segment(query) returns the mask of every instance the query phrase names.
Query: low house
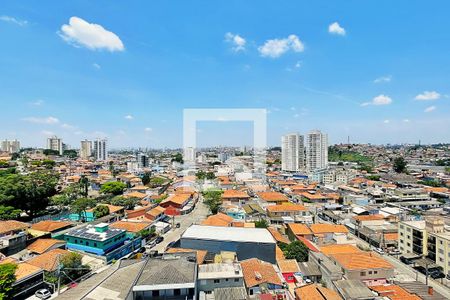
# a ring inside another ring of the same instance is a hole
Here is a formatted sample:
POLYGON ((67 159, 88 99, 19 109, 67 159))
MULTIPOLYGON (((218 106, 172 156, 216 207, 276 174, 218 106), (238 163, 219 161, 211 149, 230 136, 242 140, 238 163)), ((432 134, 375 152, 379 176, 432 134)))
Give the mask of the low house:
POLYGON ((17 266, 15 273, 16 280, 12 286, 14 291, 13 296, 14 299, 21 299, 26 298, 32 295, 39 289, 44 287, 44 270, 36 266, 29 264, 25 262, 18 262, 11 258, 7 258, 0 261, 0 264, 5 264, 7 263, 16 264, 17 266))
POLYGON ((211 264, 200 265, 198 268, 198 290, 203 291, 207 293, 211 293, 217 288, 244 287, 244 282, 242 269, 239 263, 215 263, 211 264))
POLYGON ((175 194, 170 196, 161 202, 160 205, 161 206, 165 208, 169 207, 169 206, 173 207, 177 209, 181 209, 187 205, 189 201, 193 199, 191 194, 189 193, 182 193, 180 194, 175 194))
POLYGON ((320 286, 322 285, 314 284, 309 284, 295 289, 295 299, 298 300, 342 300, 342 299, 338 294, 338 293, 330 289, 320 286))
POLYGON ((280 270, 283 276, 285 281, 288 283, 295 283, 296 281, 295 276, 299 274, 300 273, 300 269, 298 264, 296 260, 294 259, 287 259, 283 260, 278 260, 277 263, 280 270))
POLYGON ((287 203, 290 201, 289 200, 287 196, 279 192, 259 192, 261 193, 257 193, 257 195, 261 200, 270 204, 280 204, 287 203))
POLYGON ((287 234, 291 240, 296 240, 300 237, 302 237, 308 240, 312 240, 312 236, 313 234, 309 227, 304 224, 294 223, 291 223, 287 224, 287 234))
POLYGON ((170 248, 166 250, 166 253, 196 253, 197 263, 198 264, 200 265, 205 263, 206 255, 207 257, 208 252, 204 250, 198 250, 182 248, 170 248))
POLYGON ((215 226, 221 226, 228 227, 232 226, 233 220, 235 220, 231 217, 222 213, 217 213, 216 215, 212 215, 207 218, 201 223, 202 225, 215 226))
POLYGON ((387 283, 388 279, 394 276, 394 267, 381 257, 373 252, 361 252, 359 253, 342 253, 330 254, 329 257, 333 260, 336 265, 340 266, 344 273, 344 277, 347 279, 361 280, 369 286, 379 285, 387 283))
POLYGON ((270 205, 266 207, 267 214, 270 219, 271 223, 291 223, 298 222, 305 223, 307 222, 312 223, 312 218, 309 213, 305 206, 296 204, 285 203, 280 205, 270 205))
POLYGON ((250 198, 250 196, 245 191, 233 190, 225 190, 222 195, 221 198, 222 198, 222 202, 226 203, 227 202, 233 204, 245 204, 250 198))
POLYGON ((41 239, 38 239, 27 247, 27 249, 30 253, 37 254, 42 254, 46 252, 50 251, 54 249, 65 249, 66 247, 66 242, 61 240, 44 238, 39 238, 41 239))
MULTIPOLYGON (((71 213, 69 216, 70 219, 74 221, 80 221, 91 222, 96 220, 95 214, 94 213, 94 209, 92 208, 80 213, 71 213)), ((124 213, 124 207, 120 206, 116 206, 108 204, 97 204, 100 205, 107 206, 109 210, 109 215, 123 215, 124 213)))
POLYGON ((314 224, 310 225, 310 227, 311 232, 312 230, 313 235, 313 239, 316 243, 320 244, 333 240, 336 236, 337 235, 341 234, 345 237, 344 238, 348 236, 349 231, 348 230, 344 225, 324 224, 314 224))
POLYGON ((283 289, 283 284, 282 280, 274 268, 272 264, 255 258, 251 258, 241 262, 241 266, 243 271, 244 279, 248 294, 251 296, 253 295, 265 293, 269 291, 274 291, 283 289))
POLYGON ((95 254, 99 255, 103 255, 121 246, 127 238, 126 231, 122 229, 110 228, 108 224, 104 223, 101 223, 94 226, 90 225, 75 229, 65 234, 64 239, 67 243, 68 248, 95 254))
POLYGON ((71 222, 61 221, 49 220, 45 220, 34 224, 31 226, 31 230, 37 231, 54 234, 67 229, 75 225, 71 222))
POLYGON ((195 253, 174 253, 172 254, 166 254, 162 256, 148 259, 134 283, 132 289, 133 299, 180 299, 191 300, 196 299, 197 275, 197 266, 195 253))
POLYGON ((53 272, 57 270, 59 266, 61 258, 70 253, 69 251, 62 249, 57 248, 59 249, 54 249, 37 256, 34 257, 26 261, 26 263, 40 268, 48 272, 53 272))
POLYGON ((26 223, 12 220, 6 221, 0 221, 0 252, 8 256, 16 253, 22 250, 26 247, 27 235, 26 229, 30 226, 26 223))
POLYGON ((140 231, 151 228, 151 223, 149 222, 140 222, 122 221, 118 221, 109 225, 110 228, 117 229, 121 229, 126 231, 128 236, 132 238, 137 235, 140 231))

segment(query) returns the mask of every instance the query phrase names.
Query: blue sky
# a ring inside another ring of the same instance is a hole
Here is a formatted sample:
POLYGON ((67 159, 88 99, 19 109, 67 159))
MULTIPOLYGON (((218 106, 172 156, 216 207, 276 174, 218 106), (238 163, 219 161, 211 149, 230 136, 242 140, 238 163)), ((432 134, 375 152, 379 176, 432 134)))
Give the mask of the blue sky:
MULTIPOLYGON (((450 8, 449 1, 284 1, 280 3, 271 1, 48 1, 3 1, 0 10, 0 101, 2 108, 0 138, 19 138, 24 146, 44 146, 46 135, 56 134, 73 147, 79 147, 79 140, 107 136, 112 147, 140 146, 153 147, 174 147, 182 145, 182 114, 184 108, 266 108, 268 112, 268 143, 279 146, 281 134, 294 131, 304 132, 317 128, 328 133, 331 143, 345 142, 349 134, 352 142, 389 143, 423 143, 450 142, 450 20, 447 13, 450 8)), ((251 143, 252 125, 240 122, 221 122, 199 126, 200 145, 235 145, 251 143)))

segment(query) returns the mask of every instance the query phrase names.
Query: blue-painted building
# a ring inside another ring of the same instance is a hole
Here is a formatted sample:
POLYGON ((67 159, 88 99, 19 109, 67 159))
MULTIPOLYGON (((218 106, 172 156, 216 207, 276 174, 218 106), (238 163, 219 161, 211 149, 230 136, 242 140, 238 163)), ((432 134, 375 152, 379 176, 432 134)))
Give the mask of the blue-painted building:
POLYGON ((122 229, 110 228, 108 224, 104 223, 102 223, 95 225, 90 225, 72 230, 65 234, 64 235, 64 239, 67 243, 67 248, 81 251, 98 255, 104 255, 122 246, 127 239, 126 231, 122 229))

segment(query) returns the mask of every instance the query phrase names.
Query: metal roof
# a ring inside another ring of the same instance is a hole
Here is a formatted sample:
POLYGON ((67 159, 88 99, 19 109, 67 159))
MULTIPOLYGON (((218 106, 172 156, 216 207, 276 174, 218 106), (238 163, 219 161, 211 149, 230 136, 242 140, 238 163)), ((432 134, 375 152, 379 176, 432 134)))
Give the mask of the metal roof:
POLYGON ((266 243, 274 244, 276 243, 270 232, 264 228, 254 228, 232 227, 206 226, 196 225, 192 225, 183 233, 182 238, 194 239, 213 240, 226 241, 243 242, 266 243))

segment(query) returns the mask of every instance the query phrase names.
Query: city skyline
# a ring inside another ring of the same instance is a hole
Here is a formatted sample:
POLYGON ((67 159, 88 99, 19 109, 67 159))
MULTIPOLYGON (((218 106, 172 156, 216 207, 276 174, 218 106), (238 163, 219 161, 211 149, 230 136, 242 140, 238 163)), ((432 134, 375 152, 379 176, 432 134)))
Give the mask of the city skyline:
MULTIPOLYGON (((421 142, 425 144, 450 141, 449 96, 448 84, 450 59, 447 54, 450 42, 444 38, 449 22, 444 13, 449 4, 445 2, 434 3, 397 1, 394 6, 388 1, 329 3, 322 1, 315 3, 289 2, 282 6, 273 6, 266 2, 228 3, 212 5, 198 5, 199 13, 207 17, 201 18, 171 10, 170 4, 137 2, 126 6, 105 2, 70 5, 54 1, 29 5, 25 8, 13 1, 5 1, 0 17, 1 36, 4 42, 0 52, 0 64, 4 71, 0 76, 0 94, 4 110, 10 112, 2 116, 1 139, 19 139, 23 146, 41 147, 48 136, 57 135, 72 146, 84 139, 108 138, 111 148, 139 147, 176 148, 182 145, 182 116, 184 108, 267 108, 268 145, 279 146, 279 137, 292 131, 307 132, 317 127, 330 135, 330 144, 347 142, 348 135, 353 143, 393 144, 421 142), (264 17, 270 12, 270 23, 264 17)), ((238 122, 211 122, 199 131, 199 140, 204 146, 220 144, 251 144, 252 126, 238 122)), ((181 11, 190 11, 195 4, 178 2, 176 7, 181 11)))

